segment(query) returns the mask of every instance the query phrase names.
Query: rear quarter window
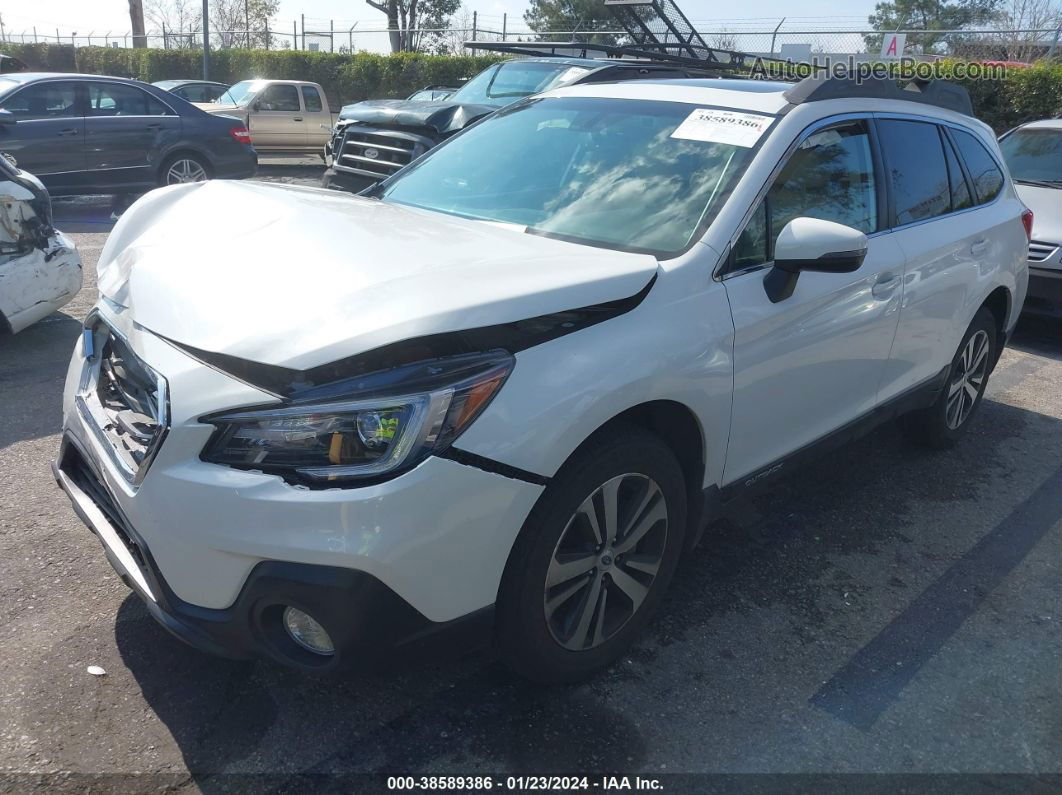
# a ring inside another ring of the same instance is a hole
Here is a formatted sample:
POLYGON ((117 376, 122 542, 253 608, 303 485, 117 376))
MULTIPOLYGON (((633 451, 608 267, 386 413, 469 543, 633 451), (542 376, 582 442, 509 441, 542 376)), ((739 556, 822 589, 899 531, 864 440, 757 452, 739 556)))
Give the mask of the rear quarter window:
POLYGON ((993 200, 1001 192, 1004 182, 1004 177, 994 158, 990 155, 985 146, 972 134, 961 130, 952 130, 960 154, 967 167, 972 181, 978 204, 983 204, 993 200))

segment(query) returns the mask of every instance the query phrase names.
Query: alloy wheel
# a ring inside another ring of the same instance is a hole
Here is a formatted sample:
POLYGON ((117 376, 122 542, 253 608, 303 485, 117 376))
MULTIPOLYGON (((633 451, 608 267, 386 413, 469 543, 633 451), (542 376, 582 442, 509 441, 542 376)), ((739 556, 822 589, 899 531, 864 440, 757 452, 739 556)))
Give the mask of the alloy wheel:
POLYGON ((978 330, 967 342, 955 365, 953 377, 949 385, 945 415, 948 428, 954 430, 960 427, 969 416, 977 400, 985 379, 988 367, 989 340, 988 335, 984 330, 978 330))
POLYGON ((557 543, 547 570, 543 603, 547 624, 554 639, 564 648, 581 651, 599 646, 617 633, 637 612, 649 593, 663 560, 668 530, 668 512, 664 494, 656 482, 643 474, 627 473, 610 479, 586 498, 569 520, 557 543))
POLYGON ((203 165, 192 159, 178 159, 172 163, 166 174, 166 184, 170 185, 197 182, 207 179, 207 175, 203 165))

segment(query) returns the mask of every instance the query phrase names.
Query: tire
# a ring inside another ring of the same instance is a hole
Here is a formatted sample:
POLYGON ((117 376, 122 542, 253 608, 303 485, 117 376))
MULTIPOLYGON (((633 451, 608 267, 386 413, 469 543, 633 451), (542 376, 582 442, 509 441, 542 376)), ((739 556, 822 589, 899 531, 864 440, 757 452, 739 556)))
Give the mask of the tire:
POLYGON ((561 469, 535 505, 515 543, 503 576, 496 611, 496 634, 502 657, 517 673, 538 682, 570 682, 586 678, 619 659, 657 609, 676 568, 683 547, 686 518, 686 491, 682 469, 669 447, 659 437, 636 426, 622 426, 583 449, 561 469), (594 540, 593 517, 602 531, 611 525, 616 540, 611 546, 594 540), (615 495, 616 521, 608 522, 604 507, 607 493, 615 495), (575 572, 584 565, 592 567, 585 573, 575 572))
POLYGON ((159 172, 159 185, 163 186, 203 181, 212 177, 212 170, 208 161, 200 155, 192 153, 179 153, 172 156, 165 161, 159 172), (179 177, 183 174, 184 178, 179 177))
POLYGON ((901 418, 901 426, 908 438, 921 445, 935 449, 951 448, 962 436, 981 403, 988 380, 998 355, 998 335, 995 318, 987 308, 981 307, 965 334, 952 361, 944 386, 935 402, 929 408, 914 411, 901 418))

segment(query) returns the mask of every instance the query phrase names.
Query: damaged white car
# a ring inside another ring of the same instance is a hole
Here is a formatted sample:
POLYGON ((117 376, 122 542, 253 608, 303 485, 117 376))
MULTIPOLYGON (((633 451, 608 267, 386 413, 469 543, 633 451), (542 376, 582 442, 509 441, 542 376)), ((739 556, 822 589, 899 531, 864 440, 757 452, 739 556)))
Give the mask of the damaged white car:
POLYGON ((18 332, 68 303, 82 287, 82 268, 80 258, 73 243, 52 226, 51 200, 47 190, 34 176, 18 169, 5 157, 0 157, 0 335, 18 332))
POLYGON ((123 579, 169 631, 204 650, 235 657, 264 657, 314 672, 346 667, 394 652, 426 656, 431 644, 492 636, 509 664, 528 677, 550 681, 580 679, 619 659, 651 617, 682 557, 726 503, 802 465, 804 459, 899 415, 911 436, 936 448, 955 444, 971 422, 1025 296, 1030 215, 1014 193, 990 128, 975 119, 964 89, 933 84, 918 90, 825 78, 789 85, 750 80, 667 80, 570 86, 512 104, 441 144, 364 195, 251 182, 215 181, 152 190, 122 215, 99 259, 100 301, 86 321, 65 381, 64 436, 53 473, 123 579))

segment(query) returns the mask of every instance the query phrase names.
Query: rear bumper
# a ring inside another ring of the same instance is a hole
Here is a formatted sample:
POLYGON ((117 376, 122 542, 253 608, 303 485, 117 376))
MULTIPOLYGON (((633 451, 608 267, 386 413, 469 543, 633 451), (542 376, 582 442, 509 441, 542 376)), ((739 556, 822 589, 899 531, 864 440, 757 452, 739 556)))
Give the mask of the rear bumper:
POLYGON ((1029 266, 1029 285, 1025 302, 1023 306, 1023 312, 1027 313, 1053 316, 1057 317, 1062 316, 1062 270, 1040 268, 1029 266))
POLYGON ((227 151, 223 153, 215 153, 214 160, 214 177, 225 179, 239 179, 250 178, 254 176, 258 167, 258 156, 256 151, 249 143, 234 147, 235 151, 227 151))
POLYGON ((399 657, 415 660, 479 645, 488 640, 493 623, 493 605, 447 622, 432 622, 373 575, 345 568, 280 561, 261 561, 251 571, 232 606, 222 609, 205 608, 181 600, 169 587, 143 539, 105 489, 102 478, 74 438, 66 436, 62 443, 59 458, 52 465, 53 475, 70 500, 76 514, 98 538, 113 569, 142 600, 152 617, 175 637, 205 652, 234 659, 265 658, 298 668, 319 671, 368 667, 399 657), (327 630, 335 645, 336 653, 328 658, 308 652, 293 641, 282 628, 281 616, 284 606, 293 606, 311 615, 327 630))

